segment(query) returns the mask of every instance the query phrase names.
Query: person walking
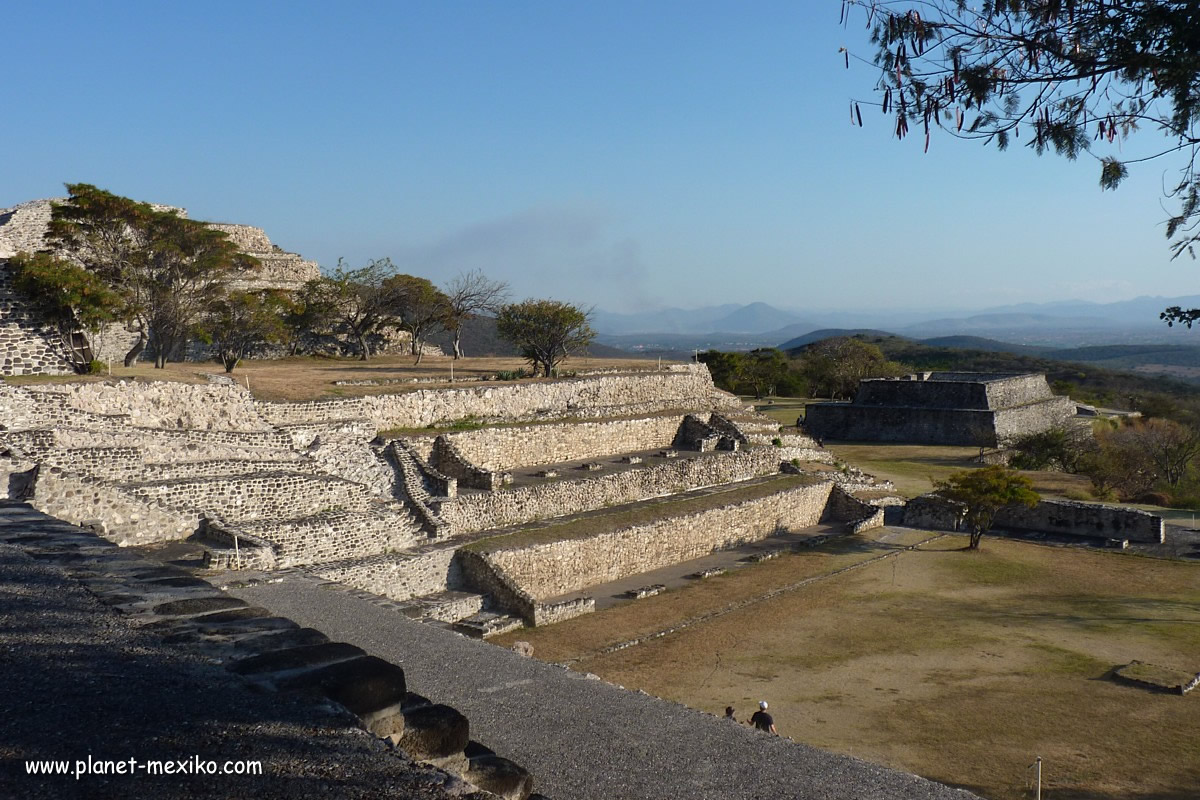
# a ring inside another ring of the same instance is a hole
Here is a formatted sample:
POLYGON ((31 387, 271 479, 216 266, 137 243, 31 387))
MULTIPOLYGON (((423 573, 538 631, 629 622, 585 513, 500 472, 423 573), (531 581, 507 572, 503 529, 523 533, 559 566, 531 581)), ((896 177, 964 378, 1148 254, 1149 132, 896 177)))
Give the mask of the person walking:
POLYGON ((762 731, 778 735, 772 717, 767 711, 768 707, 768 703, 764 700, 759 702, 759 710, 754 713, 750 719, 750 724, 762 731))

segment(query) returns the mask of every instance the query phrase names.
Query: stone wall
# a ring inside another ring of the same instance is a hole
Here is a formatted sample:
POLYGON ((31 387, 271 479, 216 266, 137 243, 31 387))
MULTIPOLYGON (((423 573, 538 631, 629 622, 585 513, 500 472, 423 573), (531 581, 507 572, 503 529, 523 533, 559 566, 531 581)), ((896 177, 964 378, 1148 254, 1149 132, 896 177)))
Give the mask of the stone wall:
POLYGON ((261 262, 258 269, 239 274, 232 280, 232 288, 243 290, 270 288, 298 289, 306 282, 320 276, 320 270, 316 262, 306 260, 295 254, 287 252, 273 244, 262 228, 246 225, 222 223, 208 223, 208 227, 224 232, 239 251, 257 258, 261 262))
POLYGON ((442 544, 422 549, 414 553, 391 554, 319 564, 307 570, 324 579, 340 583, 394 600, 401 601, 462 586, 462 577, 454 557, 456 547, 442 544))
POLYGON ((884 526, 884 509, 854 497, 840 486, 834 485, 821 521, 835 521, 844 522, 849 532, 856 533, 884 526))
MULTIPOLYGON (((564 462, 667 447, 672 446, 684 415, 667 415, 606 421, 512 427, 496 427, 472 431, 449 433, 444 435, 470 463, 489 471, 502 471, 524 466, 564 462)), ((434 466, 440 466, 435 458, 434 466)))
POLYGON ((703 487, 741 481, 778 472, 781 463, 794 457, 790 449, 769 447, 740 452, 715 454, 654 464, 579 480, 549 479, 545 483, 485 493, 462 495, 452 500, 434 501, 438 513, 458 534, 484 530, 586 511, 648 498, 668 495, 703 487))
POLYGON ((7 260, 0 258, 0 375, 52 374, 74 374, 75 370, 60 336, 54 328, 45 324, 42 317, 34 311, 29 301, 15 292, 7 260))
POLYGON ((763 540, 781 527, 797 529, 816 524, 824 511, 833 483, 819 482, 760 498, 685 515, 666 518, 612 532, 587 537, 535 543, 504 550, 501 539, 482 554, 532 598, 543 600, 695 558, 745 542, 763 540))
POLYGON ((869 379, 861 381, 854 401, 856 405, 891 406, 906 406, 926 408, 993 410, 1041 401, 1053 396, 1044 375, 1024 374, 932 372, 896 378, 869 379))
MULTIPOLYGON (((1043 500, 1032 509, 1021 508, 1005 509, 998 514, 994 526, 998 529, 1028 530, 1052 533, 1110 539, 1127 539, 1131 541, 1158 543, 1164 542, 1164 522, 1162 517, 1143 510, 1101 504, 1059 500, 1043 500)), ((963 519, 964 510, 962 506, 934 495, 924 495, 907 502, 904 514, 904 526, 936 530, 965 530, 963 519)))
POLYGON ((1076 415, 1076 405, 1068 396, 1057 396, 1046 400, 1025 405, 1002 409, 995 412, 994 426, 997 443, 1001 445, 1026 434, 1064 425, 1076 415))
POLYGON ((1055 397, 1047 400, 1016 408, 997 411, 965 409, 921 408, 890 406, 862 406, 846 403, 817 403, 806 406, 805 426, 818 437, 835 440, 856 441, 905 442, 928 444, 994 447, 1011 437, 1043 430, 1063 424, 1074 415, 1074 404, 1067 397, 1055 397))
POLYGON ((365 511, 326 511, 282 524, 278 520, 269 519, 220 525, 229 533, 268 543, 274 554, 275 568, 286 568, 387 553, 414 546, 425 538, 414 519, 382 508, 373 508, 365 511))
POLYGON ((146 382, 121 380, 90 383, 56 384, 22 387, 31 393, 56 397, 66 408, 98 415, 117 415, 128 418, 128 425, 151 428, 267 432, 273 426, 262 417, 259 408, 260 404, 245 389, 234 383, 187 384, 168 382, 146 382))
POLYGON ((262 403, 258 407, 266 420, 274 424, 349 419, 369 419, 382 430, 444 426, 469 418, 485 421, 518 421, 578 417, 627 416, 679 408, 710 410, 741 407, 737 398, 716 390, 705 365, 689 365, 689 369, 653 372, 446 389, 421 389, 404 393, 301 403, 262 403))
POLYGON ((98 524, 101 532, 107 539, 123 546, 185 539, 199 529, 201 515, 197 512, 168 507, 152 499, 138 496, 121 488, 92 479, 52 469, 40 470, 30 502, 38 510, 73 524, 82 525, 98 524))
POLYGON ((327 510, 360 511, 367 509, 370 497, 362 485, 327 475, 307 475, 278 472, 228 478, 189 478, 127 484, 128 492, 176 508, 188 508, 218 513, 226 519, 245 520, 264 519, 293 519, 327 510))

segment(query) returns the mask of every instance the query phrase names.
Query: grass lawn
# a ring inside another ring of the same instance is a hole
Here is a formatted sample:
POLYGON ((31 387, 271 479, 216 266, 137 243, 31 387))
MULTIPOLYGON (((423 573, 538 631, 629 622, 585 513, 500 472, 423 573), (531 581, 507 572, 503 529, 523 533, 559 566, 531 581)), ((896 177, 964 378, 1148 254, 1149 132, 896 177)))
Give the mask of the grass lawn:
POLYGON ((1195 799, 1200 781, 1200 694, 1158 694, 1112 681, 1113 668, 1138 660, 1185 672, 1200 672, 1200 565, 984 538, 980 552, 963 551, 964 537, 952 536, 797 589, 639 645, 598 656, 603 647, 848 564, 912 543, 919 531, 885 530, 777 559, 655 597, 548 627, 509 634, 500 643, 522 638, 533 643, 535 656, 552 661, 577 659, 573 668, 713 713, 731 704, 744 719, 759 699, 769 700, 781 734, 967 788, 993 800, 1030 798, 1028 765, 1039 755, 1044 759, 1044 797, 1065 800, 1134 798, 1195 799))
MULTIPOLYGON (((858 467, 879 478, 893 481, 899 494, 912 498, 933 489, 933 481, 946 478, 955 472, 980 468, 976 457, 979 449, 972 447, 875 443, 827 443, 826 447, 840 460, 858 467)), ((1091 485, 1090 480, 1083 476, 1050 471, 1026 471, 1021 473, 1032 479, 1036 491, 1047 496, 1061 497, 1068 491, 1087 492, 1091 485)))
MULTIPOLYGON (((455 379, 491 376, 500 371, 528 370, 528 363, 517 357, 504 358, 496 357, 453 359, 446 357, 425 357, 420 365, 415 365, 411 356, 377 356, 365 362, 356 359, 301 357, 265 360, 246 360, 236 368, 231 377, 244 385, 248 379, 251 392, 261 401, 292 402, 374 394, 386 394, 449 384, 452 368, 455 379), (336 386, 335 381, 352 380, 395 380, 410 378, 439 378, 446 384, 421 383, 417 384, 397 383, 374 386, 336 386)), ((172 362, 162 369, 143 363, 129 369, 114 363, 111 377, 141 380, 166 380, 190 383, 205 383, 210 374, 225 374, 222 366, 214 362, 172 362)), ((576 357, 563 362, 563 370, 627 369, 641 371, 656 369, 658 363, 644 359, 607 359, 576 357)), ((108 379, 108 375, 95 376, 19 376, 4 379, 13 384, 98 381, 108 379)), ((477 382, 467 382, 465 386, 475 386, 477 382)))

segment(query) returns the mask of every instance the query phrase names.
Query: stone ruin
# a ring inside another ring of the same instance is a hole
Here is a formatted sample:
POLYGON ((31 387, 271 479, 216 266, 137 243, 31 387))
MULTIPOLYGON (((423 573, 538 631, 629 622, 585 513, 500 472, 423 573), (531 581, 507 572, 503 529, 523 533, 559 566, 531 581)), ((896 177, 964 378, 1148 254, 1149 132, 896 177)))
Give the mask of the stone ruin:
POLYGON ((1019 436, 1061 426, 1075 415, 1075 403, 1067 397, 1053 395, 1044 374, 949 372, 923 372, 902 377, 861 380, 854 401, 813 403, 806 405, 805 422, 808 432, 821 439, 994 447, 1019 436))
MULTIPOLYGON (((85 342, 80 333, 71 345, 63 342, 57 330, 45 323, 27 301, 13 290, 8 260, 20 252, 36 252, 44 247, 46 230, 50 220, 52 204, 66 198, 36 200, 0 210, 0 375, 53 374, 70 374, 74 372, 67 346, 89 351, 98 360, 120 361, 138 336, 119 325, 110 325, 85 342)), ((320 274, 318 265, 273 244, 262 229, 247 225, 209 222, 210 227, 225 232, 241 252, 258 258, 261 268, 233 276, 229 287, 240 290, 277 289, 294 290, 320 274)), ((157 210, 170 210, 187 217, 187 210, 170 206, 154 205, 157 210)))
POLYGON ((847 494, 869 486, 862 478, 827 469, 832 457, 805 436, 789 433, 715 388, 703 364, 654 371, 587 376, 569 380, 433 389, 304 403, 262 403, 229 379, 218 377, 208 385, 119 382, 0 387, 2 471, 10 497, 26 499, 42 512, 89 527, 122 546, 188 540, 202 546, 210 569, 298 569, 400 602, 407 613, 479 636, 523 624, 541 624, 592 610, 589 597, 559 603, 558 595, 775 534, 781 525, 798 529, 828 518, 847 520, 853 529, 882 524, 882 511, 847 494), (824 469, 743 503, 674 517, 667 502, 655 522, 562 545, 549 557, 542 550, 468 546, 540 521, 653 498, 685 496, 693 490, 804 471, 805 465, 824 469), (380 429, 444 428, 382 441, 380 429), (474 430, 453 430, 453 422, 464 420, 501 423, 474 430))

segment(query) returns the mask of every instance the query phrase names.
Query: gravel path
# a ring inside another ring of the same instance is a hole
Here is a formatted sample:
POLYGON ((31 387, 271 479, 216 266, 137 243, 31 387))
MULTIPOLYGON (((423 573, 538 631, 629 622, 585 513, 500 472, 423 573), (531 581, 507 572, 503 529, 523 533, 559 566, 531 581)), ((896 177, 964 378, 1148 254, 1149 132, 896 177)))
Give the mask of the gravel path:
POLYGON ((559 800, 654 800, 710 798, 805 798, 829 800, 963 800, 976 796, 905 773, 767 735, 667 701, 629 691, 407 618, 370 596, 290 572, 281 581, 234 589, 236 595, 403 666, 412 677, 410 689, 454 705, 470 718, 472 737, 487 742, 531 770, 540 791, 559 800))

